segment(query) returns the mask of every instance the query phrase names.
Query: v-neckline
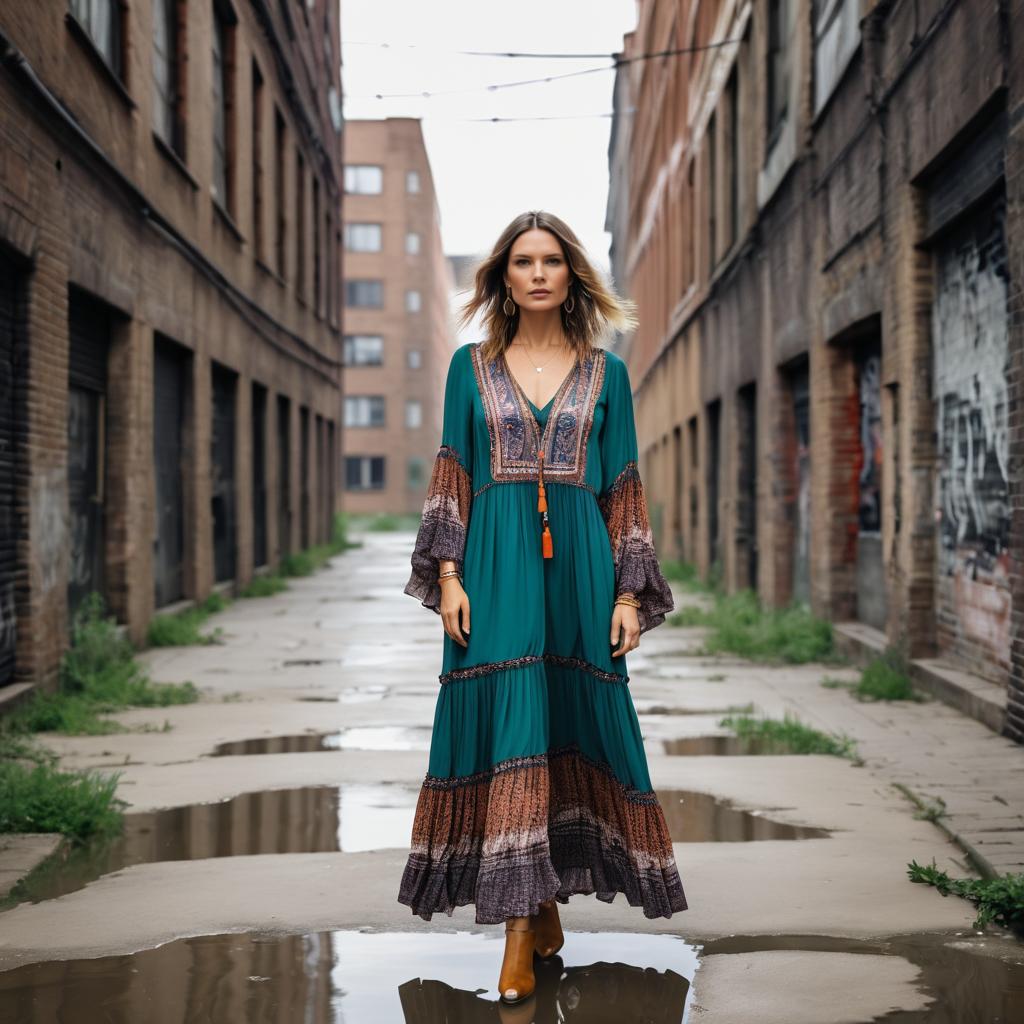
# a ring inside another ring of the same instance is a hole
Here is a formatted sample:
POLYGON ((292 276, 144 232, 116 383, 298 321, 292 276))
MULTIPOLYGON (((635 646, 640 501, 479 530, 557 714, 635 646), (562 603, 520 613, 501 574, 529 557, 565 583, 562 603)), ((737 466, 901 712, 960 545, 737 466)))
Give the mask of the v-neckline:
MULTIPOLYGON (((507 361, 505 350, 501 351, 500 357, 504 370, 519 395, 529 406, 537 411, 542 412, 554 403, 562 394, 580 364, 580 356, 576 355, 573 363, 552 396, 544 406, 539 407, 530 400, 514 375, 507 361)), ((547 421, 542 428, 542 438, 546 432, 547 421)))

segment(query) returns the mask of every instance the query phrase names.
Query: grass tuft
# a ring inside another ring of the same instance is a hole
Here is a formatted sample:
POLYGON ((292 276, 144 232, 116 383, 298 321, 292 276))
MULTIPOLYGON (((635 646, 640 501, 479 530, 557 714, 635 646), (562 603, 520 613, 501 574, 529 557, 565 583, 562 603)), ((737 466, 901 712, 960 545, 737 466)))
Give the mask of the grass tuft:
POLYGON ((946 872, 936 868, 934 858, 930 865, 922 865, 913 860, 908 864, 908 876, 912 882, 932 885, 944 896, 952 894, 968 900, 977 907, 977 915, 972 927, 980 929, 991 923, 1019 934, 1024 933, 1024 873, 1007 874, 991 879, 953 879, 946 872))
POLYGON ((181 612, 172 614, 157 614, 150 621, 147 632, 147 644, 152 647, 207 645, 221 643, 222 631, 218 626, 210 633, 199 632, 210 616, 225 609, 231 601, 218 592, 211 592, 206 599, 193 607, 181 612))
POLYGON ((284 577, 276 573, 257 576, 253 577, 247 585, 241 589, 239 596, 243 598, 259 598, 272 596, 288 589, 289 585, 284 577))
POLYGON ((858 760, 855 739, 845 734, 825 733, 807 725, 788 712, 782 720, 767 718, 756 718, 750 715, 731 715, 721 719, 718 725, 734 730, 741 739, 753 741, 762 754, 825 754, 858 760))
POLYGON ((670 626, 683 627, 706 626, 711 624, 713 614, 710 610, 694 605, 687 605, 672 613, 667 617, 666 621, 670 626))
POLYGON ((835 651, 831 623, 814 616, 803 606, 791 606, 780 609, 763 609, 754 591, 744 590, 734 594, 719 596, 708 614, 709 633, 704 643, 707 653, 732 653, 751 660, 781 663, 801 663, 839 660, 835 651))
POLYGON ((5 735, 0 741, 0 833, 60 833, 79 843, 93 836, 114 834, 120 830, 122 819, 120 808, 123 803, 114 796, 120 774, 105 775, 95 772, 66 772, 57 768, 55 754, 24 739, 5 735))
POLYGON ((918 702, 924 701, 925 697, 913 688, 910 676, 908 659, 900 647, 890 646, 864 668, 859 682, 852 692, 861 700, 906 700, 918 702))
POLYGON ((3 734, 9 737, 41 731, 56 731, 73 734, 101 734, 125 730, 118 722, 98 717, 101 713, 124 709, 130 706, 161 707, 197 701, 199 694, 194 684, 154 684, 136 661, 133 647, 118 629, 114 619, 105 617, 103 599, 94 591, 82 603, 73 620, 70 646, 62 658, 59 689, 53 693, 37 693, 3 719, 3 734))

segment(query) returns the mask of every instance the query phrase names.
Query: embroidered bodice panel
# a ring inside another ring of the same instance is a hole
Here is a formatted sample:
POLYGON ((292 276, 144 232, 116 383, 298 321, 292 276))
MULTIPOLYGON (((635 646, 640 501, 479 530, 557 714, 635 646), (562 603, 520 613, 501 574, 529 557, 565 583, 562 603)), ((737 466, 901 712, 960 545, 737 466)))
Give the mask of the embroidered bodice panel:
POLYGON ((583 484, 585 480, 588 442, 594 425, 595 408, 602 390, 606 363, 604 349, 593 348, 577 361, 562 382, 550 403, 550 410, 543 428, 538 423, 528 398, 512 374, 503 354, 489 361, 483 359, 480 343, 472 346, 472 364, 490 439, 490 471, 495 482, 536 480, 538 472, 538 451, 544 450, 544 478, 565 483, 583 484))

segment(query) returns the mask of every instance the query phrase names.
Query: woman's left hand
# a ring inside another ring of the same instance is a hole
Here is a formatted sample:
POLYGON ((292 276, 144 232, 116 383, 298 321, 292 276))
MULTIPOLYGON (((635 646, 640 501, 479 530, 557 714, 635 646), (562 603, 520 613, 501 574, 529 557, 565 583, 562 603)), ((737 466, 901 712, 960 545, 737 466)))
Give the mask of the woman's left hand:
POLYGON ((618 657, 639 646, 640 629, 637 610, 630 605, 622 604, 614 604, 613 610, 610 641, 613 646, 621 640, 620 647, 611 653, 613 658, 618 657))

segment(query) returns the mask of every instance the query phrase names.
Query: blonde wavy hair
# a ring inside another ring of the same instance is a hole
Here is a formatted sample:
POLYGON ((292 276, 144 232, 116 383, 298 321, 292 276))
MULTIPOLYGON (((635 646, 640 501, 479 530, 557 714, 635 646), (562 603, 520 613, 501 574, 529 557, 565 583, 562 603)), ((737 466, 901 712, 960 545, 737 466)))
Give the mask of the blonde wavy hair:
POLYGON ((579 356, 594 346, 607 329, 629 330, 637 327, 636 306, 632 301, 618 296, 591 263, 577 236, 563 220, 546 211, 534 210, 519 215, 502 231, 491 252, 476 268, 473 294, 462 307, 456 322, 460 328, 467 326, 481 310, 486 338, 482 344, 481 353, 486 360, 494 359, 506 349, 514 337, 519 325, 519 306, 510 317, 502 308, 506 295, 504 276, 514 242, 525 231, 538 228, 550 232, 557 239, 570 271, 569 297, 573 300, 573 311, 568 313, 561 305, 561 319, 566 339, 579 356))

